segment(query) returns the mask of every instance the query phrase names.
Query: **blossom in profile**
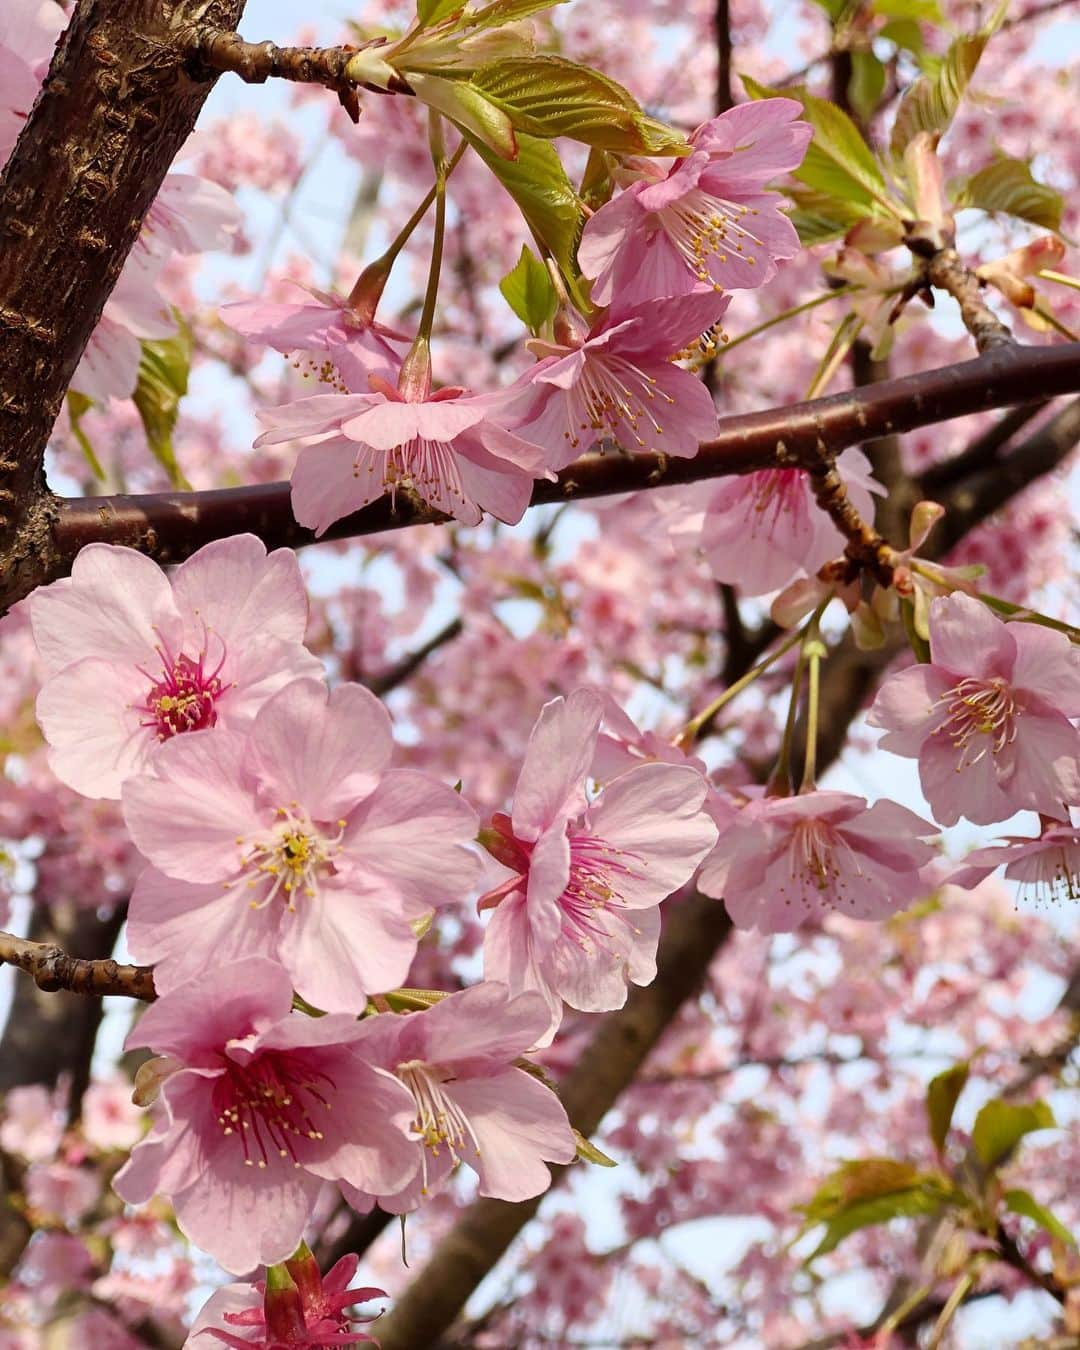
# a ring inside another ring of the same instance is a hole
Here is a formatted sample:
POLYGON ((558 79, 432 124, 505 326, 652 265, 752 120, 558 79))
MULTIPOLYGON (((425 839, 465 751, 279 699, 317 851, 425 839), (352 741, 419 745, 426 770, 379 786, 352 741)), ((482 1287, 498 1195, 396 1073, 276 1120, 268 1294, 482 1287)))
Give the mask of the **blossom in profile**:
POLYGON ((550 1183, 549 1162, 566 1163, 574 1158, 577 1146, 564 1108, 555 1093, 513 1062, 546 1034, 550 1016, 545 1001, 533 992, 511 997, 503 984, 488 981, 446 997, 427 1010, 403 1016, 386 1014, 365 1020, 357 1048, 368 1062, 393 1073, 412 1095, 415 1113, 410 1126, 416 1171, 408 1186, 391 1195, 378 1195, 379 1206, 393 1213, 409 1212, 442 1188, 455 1166, 462 1161, 478 1174, 480 1195, 516 1202, 541 1194, 550 1183))
POLYGON ((390 990, 404 982, 418 944, 412 922, 439 905, 464 898, 475 884, 480 860, 468 846, 476 834, 476 814, 457 792, 421 772, 388 769, 393 747, 388 713, 375 696, 357 684, 341 684, 330 693, 321 682, 297 679, 264 705, 245 733, 218 729, 175 739, 157 753, 150 772, 128 780, 123 793, 124 818, 136 846, 153 865, 136 886, 130 909, 128 941, 135 959, 156 962, 155 979, 162 990, 195 976, 208 965, 255 955, 274 958, 287 969, 299 994, 315 1007, 336 1012, 362 1012, 369 993, 390 990))
MULTIPOLYGON (((807 472, 796 468, 762 470, 724 482, 714 491, 702 514, 674 516, 672 520, 672 533, 689 537, 695 534, 716 580, 736 586, 744 596, 764 595, 788 584, 795 576, 812 575, 825 563, 842 555, 847 541, 827 514, 816 503, 807 472)), ((836 461, 852 504, 865 521, 874 518, 873 493, 884 492, 872 475, 871 465, 861 450, 849 447, 836 461)))
POLYGON ((224 322, 251 342, 266 345, 294 359, 302 370, 344 392, 367 392, 369 375, 375 374, 390 382, 396 382, 409 337, 373 319, 365 319, 351 306, 347 297, 311 289, 304 302, 276 303, 256 299, 226 305, 219 311, 224 322))
POLYGON ((1001 621, 980 601, 959 592, 933 601, 929 609, 930 660, 893 675, 884 682, 867 717, 870 725, 885 729, 881 747, 918 760, 922 790, 940 824, 952 825, 963 815, 976 824, 994 824, 1025 808, 1067 822, 1066 804, 1080 802, 1080 734, 1069 719, 1080 716, 1080 653, 1063 634, 1037 624, 1001 621))
POLYGON ((584 785, 593 761, 604 705, 597 693, 583 688, 546 704, 531 734, 509 817, 498 813, 480 838, 502 869, 503 880, 480 900, 481 909, 495 909, 484 939, 484 977, 505 983, 513 994, 536 989, 547 1002, 550 1021, 541 1043, 549 1043, 562 1018, 562 1001, 587 1012, 622 1007, 629 983, 648 984, 655 976, 661 902, 687 881, 716 840, 717 829, 704 808, 707 786, 702 774, 690 764, 643 763, 610 780, 593 803, 587 801, 584 785))
POLYGON ((1003 867, 1005 877, 1018 883, 1021 895, 1043 903, 1053 902, 1080 901, 1080 829, 1071 824, 1045 820, 1039 837, 1009 836, 1000 844, 975 850, 968 854, 961 868, 948 877, 948 883, 968 889, 974 888, 999 867, 1003 867))
POLYGON ((591 295, 595 303, 614 306, 618 311, 665 296, 687 295, 703 284, 716 291, 760 287, 775 276, 778 261, 794 257, 801 247, 794 226, 780 210, 780 197, 762 190, 767 182, 801 164, 813 129, 798 118, 803 108, 796 100, 777 98, 737 106, 703 124, 689 139, 693 152, 667 169, 652 159, 633 160, 627 169, 636 179, 586 221, 578 256, 584 274, 594 279, 591 295))
POLYGON ((653 451, 684 458, 695 456, 701 441, 717 434, 718 418, 712 395, 700 379, 674 362, 679 355, 691 349, 719 320, 728 300, 700 288, 693 294, 673 300, 656 301, 624 312, 618 320, 604 313, 588 332, 565 334, 561 343, 532 340, 527 345, 540 359, 508 389, 496 396, 517 434, 541 447, 547 469, 558 470, 608 437, 628 451, 653 451))
POLYGON ((937 852, 927 841, 938 828, 898 804, 884 799, 869 807, 863 798, 847 793, 817 790, 790 797, 763 797, 750 801, 721 833, 715 849, 699 870, 698 887, 707 895, 722 898, 735 926, 770 933, 789 932, 834 910, 852 918, 878 920, 902 909, 931 889, 920 871, 937 852))
POLYGON ((229 1271, 240 1275, 258 1265, 285 1261, 296 1251, 324 1181, 344 1182, 373 1192, 391 1191, 407 1181, 415 1165, 414 1148, 406 1134, 413 1099, 393 1076, 369 1065, 354 1049, 361 1024, 347 1014, 308 1017, 292 1012, 293 989, 287 973, 271 961, 251 959, 207 968, 200 977, 164 995, 149 1007, 127 1039, 126 1049, 147 1048, 163 1058, 149 1062, 157 1085, 153 1126, 114 1179, 114 1188, 127 1203, 142 1204, 158 1193, 170 1197, 182 1232, 229 1271))
POLYGON ((255 441, 255 446, 305 441, 292 475, 292 507, 297 520, 320 535, 335 521, 384 496, 412 491, 429 505, 468 525, 479 524, 484 511, 509 524, 520 520, 529 501, 534 477, 543 475, 542 458, 535 446, 508 429, 490 396, 471 396, 461 387, 447 387, 421 397, 407 396, 377 375, 369 377, 370 394, 324 394, 258 413, 266 431, 255 441))
POLYGON ((88 797, 118 799, 125 779, 144 769, 163 742, 207 727, 244 727, 269 697, 298 677, 322 676, 322 664, 302 646, 308 615, 307 596, 295 554, 283 548, 268 555, 263 542, 251 535, 240 535, 207 544, 168 576, 157 564, 134 550, 100 543, 89 544, 76 558, 71 575, 35 591, 27 602, 33 635, 46 678, 37 701, 37 716, 50 749, 49 764, 62 782, 88 797))

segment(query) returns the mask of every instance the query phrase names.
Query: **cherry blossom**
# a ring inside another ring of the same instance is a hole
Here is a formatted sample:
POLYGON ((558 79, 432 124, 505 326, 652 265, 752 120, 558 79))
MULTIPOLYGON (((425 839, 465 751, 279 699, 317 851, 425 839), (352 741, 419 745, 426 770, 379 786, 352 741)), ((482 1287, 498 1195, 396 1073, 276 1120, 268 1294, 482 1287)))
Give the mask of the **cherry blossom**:
POLYGON ((728 301, 700 288, 676 300, 657 300, 622 313, 617 320, 604 313, 588 332, 567 333, 563 342, 531 341, 528 346, 540 360, 498 397, 516 433, 542 447, 548 469, 558 470, 608 436, 628 450, 650 450, 685 458, 696 455, 700 442, 715 434, 718 422, 712 398, 702 381, 672 361, 695 343, 718 321, 728 301))
POLYGON ((341 392, 365 392, 369 375, 375 374, 392 383, 396 382, 408 337, 392 328, 362 317, 345 297, 311 289, 310 299, 302 303, 273 303, 257 299, 224 306, 219 313, 227 324, 252 342, 268 345, 286 355, 294 357, 302 370, 313 372, 320 380, 339 386, 341 392))
POLYGON ((549 1043, 562 1018, 562 1000, 581 1010, 598 1011, 623 1006, 628 983, 647 984, 654 978, 660 902, 680 887, 716 840, 716 828, 702 808, 707 784, 690 764, 644 763, 611 780, 593 804, 586 803, 585 782, 594 754, 604 705, 594 692, 584 689, 546 704, 532 732, 514 796, 512 816, 498 814, 480 838, 504 868, 505 880, 482 898, 480 907, 495 909, 484 940, 485 977, 503 981, 514 994, 534 988, 546 999, 551 1022, 541 1043, 549 1043))
POLYGON ((416 770, 387 770, 393 748, 388 713, 374 696, 358 685, 341 685, 330 692, 313 680, 296 680, 264 705, 245 734, 221 728, 181 737, 160 748, 151 773, 128 780, 123 797, 125 820, 137 846, 154 866, 139 880, 132 901, 128 943, 139 959, 156 961, 159 987, 169 988, 209 965, 247 955, 272 956, 286 966, 300 994, 315 1006, 337 1012, 362 1011, 368 993, 390 990, 404 981, 418 943, 410 921, 466 894, 476 879, 479 860, 466 846, 476 832, 476 815, 455 791, 416 770))
POLYGON ((715 848, 700 870, 698 885, 704 893, 722 899, 735 925, 770 933, 791 931, 833 909, 858 919, 881 919, 905 907, 930 889, 920 871, 935 855, 935 849, 925 841, 936 833, 936 827, 895 802, 882 800, 869 807, 863 798, 841 792, 817 790, 790 797, 762 797, 748 803, 721 834, 715 848))
MULTIPOLYGON (((825 563, 843 554, 846 540, 828 516, 816 504, 806 472, 795 468, 760 471, 725 481, 715 489, 701 510, 699 493, 666 494, 656 503, 674 540, 701 546, 715 579, 735 586, 746 596, 763 595, 784 587, 796 576, 813 575, 825 563)), ((862 450, 851 448, 841 453, 836 462, 852 503, 864 520, 874 519, 873 493, 883 493, 862 450)))
POLYGON ((454 1167, 463 1161, 478 1174, 480 1194, 510 1201, 522 1201, 545 1191, 551 1179, 546 1162, 567 1163, 575 1157, 576 1144, 563 1107, 552 1091, 514 1062, 546 1035, 550 1015, 543 999, 533 992, 510 997, 504 984, 486 982, 446 997, 427 1010, 403 1016, 382 1015, 364 1022, 358 1049, 369 1062, 395 1074, 412 1095, 415 1111, 410 1128, 416 1171, 408 1187, 378 1198, 381 1208, 397 1214, 416 1209, 426 1197, 441 1190, 454 1167))
POLYGON ((793 257, 799 250, 798 237, 790 221, 779 211, 779 197, 761 191, 768 181, 800 165, 813 131, 807 123, 795 120, 803 110, 797 101, 780 98, 740 105, 703 124, 689 139, 693 152, 666 171, 653 160, 632 161, 631 171, 639 177, 587 221, 578 255, 585 274, 595 279, 591 296, 596 303, 624 309, 664 296, 687 295, 704 282, 717 290, 759 287, 775 276, 777 261, 793 257))
POLYGON ((173 738, 210 726, 245 726, 266 699, 297 677, 321 675, 323 666, 302 645, 307 619, 307 597, 295 555, 284 549, 269 553, 253 535, 241 535, 205 545, 169 577, 155 563, 131 549, 91 543, 77 556, 71 575, 36 591, 28 602, 33 635, 46 677, 37 701, 37 715, 50 748, 49 763, 59 779, 87 797, 118 798, 125 779, 143 769, 162 745, 173 738))
POLYGON ((258 413, 267 429, 255 442, 256 447, 305 440, 292 476, 292 504, 297 520, 322 535, 335 521, 389 493, 393 501, 399 491, 413 490, 423 501, 467 524, 476 525, 485 510, 508 523, 519 521, 529 501, 533 477, 542 474, 541 458, 534 445, 505 429, 490 396, 470 396, 460 387, 447 387, 420 397, 407 397, 377 375, 369 377, 373 392, 367 394, 321 395, 258 413))
POLYGON ((885 729, 881 747, 918 760, 922 789, 939 823, 951 826, 963 815, 976 824, 992 824, 1026 808, 1066 821, 1065 804, 1080 801, 1080 734, 1067 719, 1080 715, 1080 653, 1064 635, 1033 623, 1002 623, 981 601, 958 593, 933 601, 929 613, 931 661, 891 676, 881 687, 867 718, 871 725, 885 729))
POLYGON ((113 1181, 115 1189, 128 1203, 143 1204, 157 1192, 170 1196, 181 1230, 229 1271, 239 1274, 259 1264, 284 1261, 297 1249, 323 1180, 343 1181, 370 1191, 393 1190, 407 1179, 416 1161, 405 1131, 411 1114, 412 1098, 392 1076, 368 1064, 354 1049, 362 1025, 345 1013, 313 1018, 293 1013, 290 977, 275 963, 257 958, 211 967, 199 978, 173 990, 150 1007, 125 1042, 128 1050, 145 1047, 165 1057, 152 1129, 113 1181))
POLYGON ((1041 902, 1080 901, 1080 828, 1047 819, 1039 837, 1008 836, 1001 844, 975 850, 968 854, 962 867, 947 878, 950 884, 972 889, 999 867, 1005 867, 1004 877, 1020 883, 1020 893, 1041 902))

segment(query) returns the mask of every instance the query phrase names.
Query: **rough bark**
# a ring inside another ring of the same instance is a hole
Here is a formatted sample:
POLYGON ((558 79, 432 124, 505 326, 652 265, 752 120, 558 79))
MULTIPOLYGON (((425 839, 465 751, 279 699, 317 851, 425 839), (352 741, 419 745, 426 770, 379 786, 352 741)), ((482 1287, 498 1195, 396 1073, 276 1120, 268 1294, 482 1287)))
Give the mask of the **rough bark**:
POLYGON ((0 608, 22 595, 55 567, 51 529, 57 506, 46 488, 42 466, 46 443, 74 371, 171 162, 187 138, 216 76, 205 70, 197 78, 188 72, 186 36, 198 22, 231 29, 240 18, 245 0, 80 0, 27 122, 0 179, 0 608))

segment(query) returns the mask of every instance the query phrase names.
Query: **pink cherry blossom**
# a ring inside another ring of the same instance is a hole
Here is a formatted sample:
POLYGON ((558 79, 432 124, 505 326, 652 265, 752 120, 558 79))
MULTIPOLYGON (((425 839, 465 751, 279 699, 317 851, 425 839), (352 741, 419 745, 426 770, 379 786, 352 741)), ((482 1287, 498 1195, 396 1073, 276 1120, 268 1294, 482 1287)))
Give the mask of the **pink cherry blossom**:
MULTIPOLYGON (((746 597, 766 594, 787 585, 796 576, 813 575, 823 564, 843 554, 846 540, 827 515, 816 505, 806 472, 798 469, 763 470, 725 481, 713 492, 702 512, 689 492, 669 502, 657 501, 674 539, 700 545, 717 580, 736 586, 746 597)), ((837 465, 853 504, 864 519, 873 520, 874 511, 872 494, 884 491, 872 476, 871 465, 861 450, 852 447, 838 456, 837 465)))
POLYGON ((677 355, 693 345, 720 318, 728 300, 700 289, 678 300, 656 301, 624 313, 616 320, 604 313, 587 334, 570 335, 564 343, 530 342, 529 347, 541 359, 498 397, 516 433, 542 447, 548 469, 558 470, 608 436, 628 450, 650 450, 685 458, 696 455, 700 442, 716 434, 718 418, 711 394, 700 379, 672 362, 677 355))
POLYGON ((128 1203, 143 1204, 158 1192, 171 1198, 181 1230, 229 1271, 240 1274, 258 1265, 284 1261, 296 1250, 324 1180, 341 1181, 372 1191, 393 1190, 408 1179, 415 1164, 413 1147, 404 1132, 411 1116, 411 1097, 393 1076, 369 1065, 353 1048, 362 1025, 345 1013, 312 1018, 292 1013, 292 984, 286 973, 271 961, 252 959, 216 966, 153 1003, 127 1038, 127 1049, 145 1047, 166 1058, 151 1131, 115 1178, 114 1188, 128 1203))
POLYGON ((222 320, 253 343, 265 344, 286 355, 296 357, 302 369, 309 369, 321 380, 338 386, 344 392, 367 393, 369 374, 375 374, 390 382, 396 382, 404 352, 400 347, 410 341, 406 335, 373 320, 366 320, 352 308, 347 297, 311 290, 312 301, 288 304, 253 300, 226 305, 220 310, 222 320))
POLYGON ((143 769, 161 745, 176 736, 212 726, 245 726, 265 700, 296 677, 321 675, 323 666, 302 645, 307 619, 307 597, 295 555, 284 548, 268 555, 263 543, 250 534, 209 543, 177 568, 171 579, 155 563, 131 549, 92 543, 77 556, 71 575, 35 592, 28 602, 33 633, 46 678, 37 701, 37 715, 50 748, 49 763, 59 779, 86 796, 118 798, 125 778, 143 769))
POLYGON ((424 502, 471 526, 479 523, 485 510, 507 523, 517 523, 529 502, 533 477, 543 473, 537 448, 506 429, 490 396, 470 396, 460 387, 447 387, 419 399, 409 398, 377 376, 369 377, 374 393, 352 395, 321 395, 258 413, 260 421, 268 428, 255 442, 256 447, 299 440, 308 442, 300 453, 292 478, 292 507, 297 520, 320 535, 334 522, 389 493, 412 489, 424 502))
POLYGON ((296 680, 264 705, 245 734, 221 728, 177 738, 160 749, 149 772, 124 784, 124 815, 136 845, 154 866, 140 878, 132 898, 128 942, 137 959, 157 962, 157 986, 167 990, 208 965, 255 954, 275 958, 287 968, 299 993, 314 1006, 337 1012, 362 1012, 368 993, 389 990, 404 982, 418 942, 410 921, 466 895, 476 880, 480 859, 466 846, 476 833, 476 814, 452 789, 414 770, 387 771, 393 747, 388 713, 380 702, 363 687, 346 683, 329 693, 319 681, 296 680))
POLYGON ((621 1007, 627 996, 627 981, 646 985, 656 976, 655 956, 660 928, 659 904, 687 881, 716 838, 716 827, 703 809, 707 783, 690 764, 643 763, 611 780, 592 804, 587 804, 584 785, 595 751, 604 704, 593 691, 582 689, 545 705, 531 735, 514 796, 512 816, 497 815, 482 840, 505 869, 505 880, 481 900, 481 908, 496 907, 484 941, 485 977, 505 982, 513 993, 535 988, 547 1001, 551 1021, 542 1043, 549 1043, 562 1018, 562 1000, 583 1011, 599 1011, 621 1007))
MULTIPOLYGON (((345 1308, 386 1296, 379 1288, 349 1288, 358 1266, 358 1256, 351 1254, 342 1257, 322 1279, 315 1266, 314 1279, 304 1279, 295 1260, 285 1264, 296 1282, 293 1288, 268 1290, 266 1280, 227 1285, 214 1292, 193 1323, 183 1350, 209 1350, 212 1345, 221 1343, 244 1350, 287 1350, 291 1347, 308 1347, 317 1350, 333 1346, 372 1343, 375 1338, 356 1329, 353 1323, 375 1319, 346 1315, 345 1308)), ((314 1266, 311 1256, 302 1264, 314 1266)))
POLYGON ((926 839, 936 834, 936 827, 898 804, 884 800, 868 808, 865 799, 846 793, 818 790, 791 797, 764 797, 751 801, 721 834, 715 849, 700 869, 698 884, 703 893, 723 899, 735 926, 771 933, 789 932, 833 909, 858 919, 881 919, 905 907, 929 889, 919 870, 936 855, 926 839))
POLYGON ((1005 867, 1005 877, 1020 883, 1020 893, 1041 902, 1080 901, 1080 827, 1046 820, 1041 835, 1035 838, 1014 836, 1007 837, 1002 844, 975 850, 967 856, 962 867, 947 878, 949 883, 969 889, 974 888, 999 867, 1005 867))
POLYGON ((639 178, 594 214, 586 224, 578 255, 585 275, 595 278, 591 296, 596 303, 623 309, 665 296, 686 295, 703 283, 719 291, 762 286, 775 275, 777 261, 795 256, 800 246, 794 226, 779 210, 779 197, 762 191, 766 182, 800 165, 813 131, 808 124, 797 120, 802 104, 790 99, 772 99, 738 106, 700 126, 690 138, 692 153, 666 170, 652 159, 632 162, 639 178))
POLYGON ((414 1209, 428 1196, 442 1188, 457 1162, 465 1162, 478 1174, 480 1194, 517 1202, 544 1192, 551 1180, 546 1162, 568 1163, 577 1150, 565 1110, 556 1095, 530 1074, 514 1066, 514 1060, 546 1035, 550 1014, 544 1000, 533 992, 510 997, 504 984, 486 982, 448 997, 426 1010, 405 1016, 381 1015, 364 1022, 358 1048, 369 1062, 395 1074, 412 1095, 416 1111, 409 1131, 414 1142, 415 1175, 407 1187, 391 1195, 379 1195, 379 1206, 396 1214, 414 1209))
POLYGON ((1080 801, 1080 734, 1068 719, 1080 715, 1080 653, 1063 634, 1032 623, 1002 623, 981 601, 956 592, 931 603, 929 617, 931 661, 892 675, 882 686, 867 717, 870 725, 885 729, 881 747, 918 760, 922 789, 939 823, 951 826, 963 815, 976 824, 991 824, 1026 808, 1066 821, 1065 804, 1080 801))

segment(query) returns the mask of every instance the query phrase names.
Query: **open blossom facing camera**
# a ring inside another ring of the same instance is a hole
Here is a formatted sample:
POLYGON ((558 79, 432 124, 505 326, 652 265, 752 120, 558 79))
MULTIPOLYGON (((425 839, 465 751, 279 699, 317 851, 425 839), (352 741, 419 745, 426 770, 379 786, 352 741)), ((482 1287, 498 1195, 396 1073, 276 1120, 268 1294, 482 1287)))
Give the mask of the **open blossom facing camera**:
POLYGON ((298 677, 322 676, 322 664, 302 646, 308 611, 306 592, 295 554, 285 548, 271 553, 251 534, 207 544, 168 577, 155 563, 131 549, 95 543, 80 551, 70 576, 36 591, 28 602, 34 638, 46 677, 37 701, 37 715, 50 750, 50 764, 59 779, 87 797, 118 798, 125 779, 143 769, 163 743, 202 728, 245 726, 270 696, 298 677))
POLYGON ((517 1203, 545 1191, 551 1179, 547 1163, 569 1163, 577 1150, 564 1107, 551 1090, 513 1062, 546 1034, 550 1015, 542 998, 531 992, 510 999, 506 986, 488 981, 447 997, 425 1011, 402 1016, 379 1016, 365 1021, 357 1047, 367 1061, 395 1074, 412 1095, 416 1109, 409 1131, 414 1141, 416 1172, 408 1186, 392 1195, 379 1195, 379 1206, 393 1213, 409 1212, 442 1188, 454 1167, 463 1161, 478 1174, 480 1194, 517 1203))
POLYGON ((740 928, 755 928, 766 933, 789 932, 833 909, 852 918, 882 919, 911 903, 929 890, 919 870, 935 856, 935 849, 925 841, 936 833, 936 827, 893 801, 880 801, 868 808, 864 799, 847 793, 817 790, 792 797, 763 797, 750 802, 721 833, 716 848, 702 866, 697 884, 704 893, 723 899, 733 922, 740 928))
POLYGON ((165 1058, 154 1066, 161 1085, 154 1107, 154 1126, 116 1177, 114 1187, 127 1202, 140 1205, 158 1193, 170 1196, 182 1231, 233 1274, 285 1260, 296 1250, 324 1180, 339 1181, 376 1193, 392 1191, 407 1182, 415 1167, 415 1149, 405 1133, 414 1108, 410 1094, 393 1076, 369 1065, 354 1049, 362 1025, 349 1014, 314 1018, 292 1013, 292 985, 287 973, 270 961, 253 959, 215 967, 161 998, 148 1009, 126 1041, 127 1049, 146 1048, 165 1058))
POLYGON ((410 489, 431 506, 470 526, 479 523, 485 510, 508 524, 520 520, 530 499, 533 478, 544 473, 536 447, 502 426, 490 396, 469 396, 463 388, 447 387, 421 397, 407 396, 378 376, 371 376, 371 394, 321 395, 258 413, 267 429, 255 442, 256 446, 306 440, 292 475, 292 504, 297 520, 321 535, 333 522, 388 494, 410 489))
POLYGON ((666 170, 652 159, 631 161, 638 178, 586 222, 579 253, 583 272, 595 280, 591 296, 596 303, 615 306, 618 311, 660 296, 686 295, 702 284, 721 290, 761 287, 776 274, 776 261, 794 257, 800 246, 793 224, 779 211, 779 196, 763 192, 764 184, 801 164, 813 131, 807 123, 795 120, 803 110, 799 101, 771 99, 737 106, 699 127, 690 138, 692 153, 666 170))
POLYGON ((628 451, 647 450, 684 458, 696 455, 700 442, 715 434, 719 422, 711 394, 699 378, 674 363, 675 356, 695 343, 720 319, 728 299, 700 289, 678 300, 659 300, 626 312, 616 319, 604 314, 588 333, 579 333, 561 343, 533 341, 528 346, 542 359, 497 397, 517 434, 541 446, 548 469, 559 470, 609 436, 628 451))
POLYGON ((703 808, 707 783, 690 764, 645 763, 610 780, 594 803, 586 804, 585 783, 595 751, 604 705, 594 692, 582 689, 546 704, 533 730, 515 792, 511 817, 499 814, 480 838, 503 867, 504 881, 481 899, 480 908, 495 908, 484 941, 485 976, 505 983, 513 994, 534 988, 547 1000, 551 1022, 541 1043, 549 1043, 562 1018, 562 1000, 583 1011, 601 1011, 623 1006, 629 982, 647 985, 656 975, 655 957, 660 928, 659 904, 686 882, 716 840, 716 827, 703 808))
POLYGON ((885 729, 881 747, 917 759, 923 791, 939 823, 951 826, 963 815, 976 824, 992 824, 1027 808, 1060 820, 1068 820, 1065 805, 1080 802, 1080 734, 1068 719, 1080 716, 1080 651, 1062 634, 1032 623, 1002 623, 982 602, 960 593, 933 601, 929 617, 931 661, 893 675, 882 686, 867 717, 871 725, 885 729))
POLYGON ((358 685, 342 685, 329 692, 318 682, 299 679, 268 702, 245 734, 221 730, 179 738, 161 749, 150 773, 128 781, 123 794, 125 819, 136 845, 156 869, 142 876, 133 898, 128 942, 138 959, 156 961, 159 986, 168 989, 211 963, 246 955, 265 955, 282 962, 305 1000, 328 1011, 362 1011, 368 993, 389 990, 404 982, 418 942, 410 920, 468 893, 476 879, 480 860, 467 846, 477 831, 475 812, 449 787, 414 770, 387 770, 393 748, 388 714, 376 697, 358 685))

